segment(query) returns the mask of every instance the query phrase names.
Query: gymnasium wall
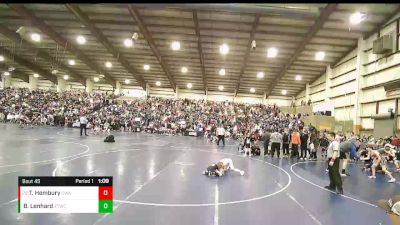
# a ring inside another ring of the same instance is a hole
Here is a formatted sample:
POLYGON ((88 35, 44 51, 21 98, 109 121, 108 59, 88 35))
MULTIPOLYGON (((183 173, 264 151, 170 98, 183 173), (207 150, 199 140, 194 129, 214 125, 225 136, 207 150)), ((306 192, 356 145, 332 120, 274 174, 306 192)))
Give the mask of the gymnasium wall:
MULTIPOLYGON (((279 106, 290 106, 292 97, 280 96, 269 96, 266 100, 262 95, 246 94, 239 94, 235 97, 233 93, 221 92, 208 92, 206 96, 202 90, 196 90, 178 89, 177 93, 175 93, 170 89, 152 87, 149 90, 149 95, 154 97, 188 99, 204 100, 205 99, 209 101, 226 101, 239 103, 258 104, 275 104, 279 106)), ((143 97, 147 95, 147 92, 138 87, 121 85, 121 93, 127 96, 136 97, 143 97)), ((45 80, 39 79, 37 85, 38 89, 49 89, 56 90, 57 86, 49 81, 45 80)), ((66 81, 66 90, 85 90, 85 86, 77 82, 72 82, 66 81)), ((93 83, 93 91, 113 91, 112 85, 93 83)), ((30 84, 18 79, 11 79, 11 87, 29 88, 30 84)))
MULTIPOLYGON (((348 54, 338 63, 331 68, 327 68, 326 73, 309 85, 310 93, 309 97, 314 105, 330 99, 334 101, 335 109, 334 117, 336 121, 352 121, 357 125, 361 125, 361 130, 367 132, 374 128, 374 121, 371 117, 371 115, 388 112, 389 108, 397 109, 397 112, 400 112, 399 100, 400 96, 387 97, 384 89, 384 85, 390 82, 400 80, 400 51, 399 47, 400 43, 399 37, 400 24, 399 26, 400 14, 397 14, 391 21, 381 28, 379 32, 364 41, 358 40, 358 47, 348 54), (392 35, 394 48, 392 52, 386 55, 378 55, 372 53, 373 41, 379 36, 388 34, 392 35), (359 103, 357 102, 357 91, 359 103), (355 111, 358 106, 358 112, 355 111)), ((306 89, 297 96, 297 101, 308 98, 305 95, 306 89)), ((400 120, 398 116, 396 123, 398 131, 400 128, 400 120)))

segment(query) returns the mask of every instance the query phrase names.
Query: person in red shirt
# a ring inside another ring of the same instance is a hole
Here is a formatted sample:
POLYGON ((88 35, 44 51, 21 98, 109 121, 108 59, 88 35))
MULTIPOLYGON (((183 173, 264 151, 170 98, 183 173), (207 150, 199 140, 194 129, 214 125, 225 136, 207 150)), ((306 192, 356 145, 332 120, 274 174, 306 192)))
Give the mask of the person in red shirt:
POLYGON ((395 135, 394 135, 391 142, 392 145, 397 147, 398 149, 400 146, 400 138, 395 135))

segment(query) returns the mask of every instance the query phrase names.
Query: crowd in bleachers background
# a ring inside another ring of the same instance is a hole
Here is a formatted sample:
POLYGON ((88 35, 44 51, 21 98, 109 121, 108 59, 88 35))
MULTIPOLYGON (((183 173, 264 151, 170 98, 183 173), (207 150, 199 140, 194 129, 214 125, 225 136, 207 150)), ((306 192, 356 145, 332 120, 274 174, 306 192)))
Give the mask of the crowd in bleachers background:
POLYGON ((117 101, 117 95, 94 92, 90 94, 82 91, 67 91, 60 93, 48 90, 32 90, 21 88, 8 88, 0 91, 0 112, 3 119, 9 121, 22 121, 34 125, 71 126, 79 120, 79 116, 83 114, 88 117, 90 126, 103 128, 108 127, 112 130, 126 130, 133 131, 149 129, 153 132, 168 134, 176 134, 185 130, 203 131, 210 130, 221 124, 232 133, 237 133, 266 128, 273 130, 281 130, 285 128, 293 128, 302 125, 301 115, 291 115, 282 113, 276 105, 265 105, 261 104, 253 105, 240 104, 228 102, 214 102, 210 101, 181 99, 177 100, 151 97, 147 98, 138 98, 131 101, 117 101))
MULTIPOLYGON (((291 131, 296 129, 302 131, 305 126, 303 120, 303 114, 291 115, 283 113, 276 105, 255 104, 251 105, 228 102, 218 102, 199 100, 155 98, 157 97, 136 98, 131 101, 118 101, 116 96, 112 93, 93 92, 89 93, 77 90, 58 93, 50 90, 31 90, 23 88, 7 88, 0 91, 0 121, 16 122, 32 126, 39 125, 64 126, 71 127, 75 124, 79 124, 80 115, 86 115, 89 121, 88 127, 99 132, 104 130, 113 131, 126 131, 130 132, 145 131, 152 133, 171 135, 183 134, 188 131, 193 131, 201 134, 214 133, 218 126, 224 126, 228 137, 234 137, 251 133, 260 135, 264 132, 283 132, 285 129, 291 131)), ((378 146, 382 145, 395 137, 365 137, 360 137, 364 143, 371 142, 378 146)))

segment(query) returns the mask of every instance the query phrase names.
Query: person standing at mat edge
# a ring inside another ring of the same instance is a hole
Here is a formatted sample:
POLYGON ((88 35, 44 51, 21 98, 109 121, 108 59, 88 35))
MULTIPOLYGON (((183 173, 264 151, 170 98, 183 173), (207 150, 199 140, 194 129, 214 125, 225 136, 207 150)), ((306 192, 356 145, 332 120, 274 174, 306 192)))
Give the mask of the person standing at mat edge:
POLYGON ((338 159, 339 157, 339 145, 338 138, 334 132, 330 132, 328 135, 328 139, 330 143, 328 147, 327 154, 329 165, 328 169, 330 182, 329 186, 326 186, 327 189, 333 191, 338 191, 335 193, 339 194, 343 194, 342 183, 341 174, 340 176, 339 169, 339 164, 340 160, 338 159))
POLYGON ((217 144, 218 146, 220 142, 221 139, 223 143, 223 146, 225 146, 225 130, 223 126, 224 125, 220 125, 216 130, 217 135, 218 139, 217 144))
POLYGON ((84 128, 85 134, 87 136, 88 136, 87 133, 87 125, 88 121, 85 115, 83 113, 80 118, 80 136, 82 136, 82 132, 84 128))
POLYGON ((291 136, 292 148, 292 152, 291 157, 297 157, 298 160, 300 157, 298 151, 298 147, 300 143, 300 135, 298 131, 298 129, 295 129, 291 136))
POLYGON ((283 139, 281 133, 276 130, 272 133, 270 137, 271 145, 271 158, 273 158, 276 151, 277 155, 277 158, 280 158, 280 154, 282 139, 283 139))

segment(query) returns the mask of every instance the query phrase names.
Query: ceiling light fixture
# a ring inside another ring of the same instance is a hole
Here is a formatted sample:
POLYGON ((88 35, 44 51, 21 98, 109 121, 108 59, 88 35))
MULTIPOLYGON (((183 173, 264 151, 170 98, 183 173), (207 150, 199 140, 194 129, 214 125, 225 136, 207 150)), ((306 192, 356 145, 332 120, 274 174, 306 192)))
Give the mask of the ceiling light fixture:
POLYGON ((223 68, 219 70, 219 75, 224 76, 226 73, 225 69, 223 68))
POLYGON ((221 45, 219 49, 220 53, 220 54, 225 55, 227 55, 229 52, 229 46, 228 45, 224 43, 224 44, 221 45))
POLYGON ((3 55, 0 55, 0 62, 3 62, 5 59, 3 55))
POLYGON ((298 81, 302 80, 302 76, 300 75, 296 75, 295 80, 298 81))
POLYGON ((105 65, 107 68, 111 68, 112 67, 112 63, 108 61, 106 63, 105 61, 105 65))
POLYGON ((58 72, 58 70, 54 69, 53 71, 52 69, 52 74, 57 74, 58 72))
POLYGON ((286 95, 287 94, 287 90, 283 90, 281 91, 282 95, 286 95))
POLYGON ((38 78, 39 76, 39 74, 35 73, 33 75, 34 78, 38 78))
POLYGON ((64 80, 68 80, 69 78, 69 76, 68 75, 64 75, 63 78, 64 80))
POLYGON ((106 76, 102 74, 99 74, 100 79, 101 78, 104 78, 106 76))
POLYGON ((94 82, 99 82, 99 78, 97 77, 95 77, 93 78, 94 82))
POLYGON ((149 70, 150 68, 150 66, 146 64, 146 65, 143 66, 144 71, 145 70, 149 70))
POLYGON ((264 72, 258 72, 257 74, 257 78, 264 78, 265 74, 264 72))
POLYGON ((41 36, 37 33, 32 33, 31 36, 30 35, 32 41, 36 42, 40 42, 41 40, 41 36))
POLYGON ((188 83, 187 86, 188 89, 191 89, 192 88, 192 84, 190 83, 188 83))
POLYGON ((123 43, 124 43, 125 47, 129 48, 133 46, 133 40, 129 38, 128 38, 126 39, 125 39, 123 43))
POLYGON ((351 14, 349 18, 349 20, 352 25, 356 25, 360 23, 364 20, 366 19, 366 14, 364 13, 356 12, 352 14, 351 14))
POLYGON ((188 71, 187 67, 182 67, 181 70, 182 73, 187 73, 188 71))
POLYGON ((224 90, 224 86, 220 85, 219 87, 218 85, 218 89, 221 91, 224 90))
POLYGON ((180 50, 180 42, 176 41, 173 41, 171 44, 171 49, 175 51, 180 50))
POLYGON ((82 45, 86 43, 86 38, 84 36, 80 35, 78 36, 77 36, 76 40, 78 44, 81 44, 82 45))
POLYGON ((253 93, 255 93, 255 88, 250 88, 250 92, 253 93))
POLYGON ((161 82, 159 81, 157 81, 156 84, 156 86, 161 86, 161 82))
POLYGON ((11 72, 15 70, 15 67, 12 67, 12 66, 8 68, 8 71, 11 72))
POLYGON ((7 71, 3 73, 5 76, 9 76, 10 74, 11 73, 7 71))
POLYGON ((321 51, 317 52, 316 52, 315 56, 315 60, 320 61, 324 60, 325 56, 325 52, 321 51))
POLYGON ((129 84, 130 82, 129 78, 128 80, 127 78, 124 82, 126 83, 124 84, 129 84))
POLYGON ((75 60, 69 60, 68 63, 70 65, 75 65, 75 60))
POLYGON ((267 57, 270 58, 274 58, 276 57, 278 53, 278 49, 274 47, 270 47, 272 48, 268 48, 267 53, 267 57))

